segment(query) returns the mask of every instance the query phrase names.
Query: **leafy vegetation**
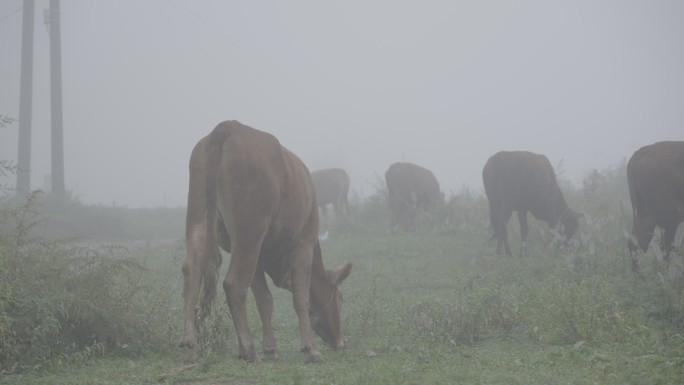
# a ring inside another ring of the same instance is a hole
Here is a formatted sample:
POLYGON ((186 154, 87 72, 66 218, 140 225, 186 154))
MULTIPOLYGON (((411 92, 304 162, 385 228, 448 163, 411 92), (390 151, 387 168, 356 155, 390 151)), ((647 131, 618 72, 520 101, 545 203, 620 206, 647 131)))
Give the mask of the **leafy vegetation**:
MULTIPOLYGON (((236 359, 237 346, 227 306, 214 306, 214 312, 205 322, 201 338, 202 352, 196 366, 181 366, 176 346, 182 327, 182 275, 183 241, 138 242, 145 239, 181 239, 182 225, 183 210, 149 209, 139 230, 131 231, 137 210, 82 206, 71 197, 68 209, 44 207, 59 204, 37 194, 20 203, 6 198, 0 208, 0 364, 5 375, 0 383, 99 384, 151 383, 184 384, 432 384, 455 383, 520 384, 572 383, 579 384, 680 384, 684 375, 684 282, 681 256, 666 264, 655 251, 641 256, 642 275, 631 274, 625 232, 630 230, 631 213, 622 164, 610 169, 589 173, 580 189, 560 180, 570 205, 586 214, 570 250, 556 250, 547 225, 531 219, 528 257, 494 257, 495 246, 489 229, 486 197, 465 188, 447 197, 445 208, 421 215, 417 232, 388 231, 388 218, 382 183, 372 197, 354 202, 351 216, 336 219, 323 246, 325 263, 332 267, 351 260, 354 272, 344 284, 343 328, 350 341, 348 348, 335 352, 324 348, 325 365, 306 365, 298 352, 299 338, 289 292, 273 288, 275 307, 273 319, 281 359, 252 366, 236 359), (88 246, 73 236, 82 231, 90 236, 93 226, 82 219, 90 216, 114 223, 118 237, 116 245, 88 246), (53 215, 72 226, 68 240, 35 230, 53 215)), ((255 305, 249 305, 250 324, 258 340, 261 332, 255 305)), ((520 246, 516 220, 509 224, 512 248, 520 246)))
POLYGON ((4 128, 10 125, 16 121, 16 119, 8 115, 4 114, 0 114, 0 128, 4 128))
MULTIPOLYGON (((79 238, 71 238, 71 242, 42 236, 38 230, 51 218, 45 215, 61 204, 66 207, 75 203, 50 201, 51 207, 46 209, 46 200, 39 190, 25 197, 11 196, 6 192, 5 197, 0 202, 0 338, 0 370, 4 373, 31 371, 47 368, 59 368, 70 363, 84 361, 91 357, 109 352, 136 353, 160 351, 170 351, 167 336, 170 331, 164 327, 169 316, 170 293, 166 288, 166 282, 159 281, 151 267, 150 248, 140 248, 134 251, 120 245, 104 244, 94 248, 78 242, 79 238)), ((69 211, 72 215, 63 220, 80 221, 80 214, 69 211)))

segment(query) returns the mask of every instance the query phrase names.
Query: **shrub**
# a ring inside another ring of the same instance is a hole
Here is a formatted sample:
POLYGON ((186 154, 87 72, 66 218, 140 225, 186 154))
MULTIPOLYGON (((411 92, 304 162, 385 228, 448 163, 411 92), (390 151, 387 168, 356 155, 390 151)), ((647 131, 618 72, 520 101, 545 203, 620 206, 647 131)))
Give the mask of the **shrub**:
POLYGON ((489 231, 488 201, 485 195, 476 193, 464 186, 458 193, 453 194, 449 197, 443 210, 446 219, 443 223, 447 230, 461 234, 475 235, 487 237, 492 235, 485 233, 489 231))
POLYGON ((52 240, 33 234, 36 227, 45 221, 38 210, 39 192, 34 192, 23 199, 6 197, 0 201, 0 372, 11 372, 25 369, 60 366, 71 361, 83 360, 99 352, 135 352, 165 349, 170 347, 168 335, 176 332, 169 312, 172 293, 156 282, 155 275, 145 266, 146 256, 133 256, 129 250, 119 246, 112 246, 95 249, 70 245, 60 240, 52 240))
POLYGON ((529 316, 530 331, 533 338, 541 342, 556 344, 572 344, 580 341, 598 343, 626 343, 648 349, 681 334, 684 329, 684 288, 680 276, 668 277, 664 272, 666 263, 660 263, 654 268, 644 269, 642 277, 633 275, 625 268, 621 268, 620 256, 608 257, 591 257, 580 254, 559 262, 555 270, 546 275, 539 284, 529 283, 527 287, 529 316))
POLYGON ((533 327, 532 331, 536 338, 543 342, 564 344, 575 343, 581 341, 591 342, 600 341, 607 341, 614 342, 623 340, 628 327, 626 317, 620 307, 620 299, 612 290, 615 286, 610 284, 608 279, 599 275, 581 276, 565 269, 561 269, 547 276, 540 288, 535 291, 536 295, 533 299, 531 319, 533 327))
POLYGON ((500 333, 508 333, 516 327, 521 318, 520 307, 518 301, 508 288, 498 285, 483 278, 475 278, 468 281, 458 283, 449 301, 423 301, 409 308, 403 318, 404 326, 422 337, 453 344, 471 344, 487 336, 491 336, 500 333))

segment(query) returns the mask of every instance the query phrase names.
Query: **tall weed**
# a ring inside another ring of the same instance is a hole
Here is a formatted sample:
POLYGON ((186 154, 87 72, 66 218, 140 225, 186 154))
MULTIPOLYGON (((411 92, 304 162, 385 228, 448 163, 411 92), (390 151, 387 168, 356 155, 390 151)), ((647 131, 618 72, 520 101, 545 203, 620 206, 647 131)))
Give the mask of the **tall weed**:
POLYGON ((613 291, 614 287, 606 277, 598 275, 586 276, 581 276, 562 268, 547 277, 532 297, 531 318, 532 332, 539 341, 555 344, 565 344, 583 341, 622 342, 632 320, 620 307, 620 297, 613 291))
POLYGON ((403 318, 404 326, 424 338, 454 344, 471 344, 485 337, 511 332, 518 324, 522 317, 519 301, 507 288, 482 278, 474 278, 458 283, 448 301, 422 301, 408 309, 403 318))
POLYGON ((34 231, 44 220, 37 206, 39 193, 33 193, 17 206, 18 198, 6 199, 0 202, 0 368, 3 372, 58 366, 77 360, 83 360, 99 352, 136 352, 168 349, 169 321, 173 318, 168 315, 171 299, 168 293, 164 292, 146 265, 144 258, 136 258, 124 247, 107 247, 96 249, 74 246, 61 241, 34 235, 34 231))

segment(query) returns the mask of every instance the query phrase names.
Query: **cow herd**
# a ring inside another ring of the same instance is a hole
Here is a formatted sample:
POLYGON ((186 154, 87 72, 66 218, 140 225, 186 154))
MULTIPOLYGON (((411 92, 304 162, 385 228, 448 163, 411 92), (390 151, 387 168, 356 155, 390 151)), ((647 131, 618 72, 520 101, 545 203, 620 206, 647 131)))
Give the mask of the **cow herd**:
MULTIPOLYGON (((238 340, 240 358, 252 362, 260 361, 247 320, 247 290, 252 290, 263 329, 262 353, 265 360, 277 357, 276 343, 271 323, 273 301, 266 279, 267 274, 276 286, 289 290, 292 294, 294 310, 298 318, 301 348, 307 362, 323 362, 314 333, 334 349, 343 348, 347 342, 341 331, 341 292, 339 286, 351 273, 351 263, 330 270, 324 267, 319 240, 319 210, 327 218, 327 205, 333 205, 336 215, 345 215, 349 212, 348 196, 350 181, 346 172, 338 168, 310 172, 297 156, 282 146, 274 136, 234 121, 225 121, 197 143, 191 155, 186 230, 187 252, 182 268, 184 279, 184 328, 181 342, 185 362, 196 359, 198 325, 208 313, 215 296, 222 249, 231 254, 228 270, 223 281, 223 287, 238 340)), ((518 214, 522 239, 521 254, 525 255, 528 230, 527 213, 549 224, 560 245, 566 244, 578 227, 581 214, 570 208, 563 197, 552 166, 546 156, 522 151, 501 151, 491 156, 483 167, 482 174, 498 255, 512 255, 507 238, 506 224, 514 211, 518 214)), ((657 226, 664 230, 661 246, 667 257, 672 250, 678 225, 684 220, 684 142, 660 142, 639 149, 628 162, 627 175, 634 216, 633 235, 628 243, 633 261, 633 270, 637 270, 636 253, 647 248, 657 226)), ((412 231, 417 214, 444 203, 437 180, 431 171, 411 163, 399 162, 391 165, 385 173, 391 224, 412 231)))

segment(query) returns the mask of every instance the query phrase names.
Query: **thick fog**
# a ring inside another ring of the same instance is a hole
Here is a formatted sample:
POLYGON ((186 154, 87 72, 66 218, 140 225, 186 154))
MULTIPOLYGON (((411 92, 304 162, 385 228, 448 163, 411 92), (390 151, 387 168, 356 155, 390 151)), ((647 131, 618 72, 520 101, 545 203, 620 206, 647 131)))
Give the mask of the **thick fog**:
MULTIPOLYGON (((326 1, 124 0, 112 1, 68 0, 61 1, 65 168, 66 187, 83 202, 134 207, 183 206, 186 202, 189 156, 193 145, 220 121, 232 119, 275 134, 282 144, 300 156, 311 170, 340 166, 349 172, 353 188, 362 196, 372 194, 376 180, 394 161, 409 161, 433 170, 445 193, 460 191, 463 185, 482 192, 481 169, 488 157, 500 150, 528 150, 546 154, 554 165, 562 163, 566 178, 577 184, 586 172, 620 163, 641 146, 661 140, 684 140, 684 2, 678 0, 560 1, 326 1)), ((34 57, 32 188, 44 188, 50 169, 49 39, 42 14, 49 1, 37 0, 34 57)), ((0 1, 0 113, 18 118, 22 13, 20 0, 0 1)), ((0 159, 17 160, 18 123, 0 130, 0 159)))

